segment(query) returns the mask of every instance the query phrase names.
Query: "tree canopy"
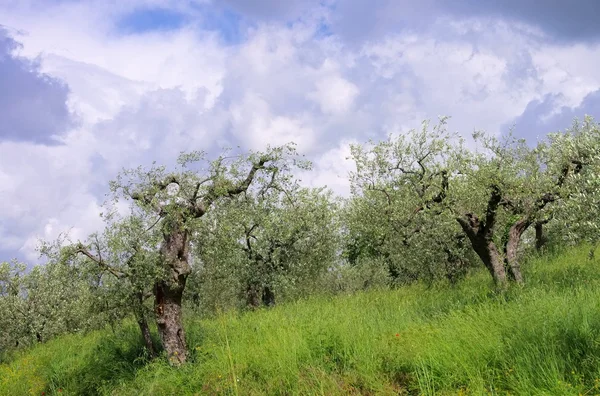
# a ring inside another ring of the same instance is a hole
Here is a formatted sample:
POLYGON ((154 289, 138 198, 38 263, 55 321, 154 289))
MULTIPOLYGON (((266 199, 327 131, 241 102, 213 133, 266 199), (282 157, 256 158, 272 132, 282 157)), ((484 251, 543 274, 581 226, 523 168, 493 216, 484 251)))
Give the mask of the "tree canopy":
POLYGON ((311 163, 298 154, 293 144, 247 153, 227 149, 211 160, 204 152, 193 151, 180 154, 176 168, 156 165, 124 170, 109 184, 110 193, 103 212, 105 228, 78 242, 64 237, 43 243, 39 248, 45 264, 31 267, 15 261, 0 263, 0 349, 10 350, 50 339, 62 333, 86 331, 131 317, 136 321, 149 359, 163 354, 173 366, 185 363, 188 353, 184 325, 184 314, 192 309, 206 316, 225 309, 269 309, 272 305, 320 293, 333 293, 377 287, 397 287, 414 282, 458 282, 475 268, 486 268, 495 291, 502 292, 513 283, 527 283, 520 268, 524 254, 550 243, 555 245, 587 242, 595 246, 600 240, 600 127, 590 116, 563 132, 551 133, 533 147, 509 133, 498 137, 478 131, 469 139, 448 130, 446 117, 433 124, 426 120, 418 129, 350 147, 355 169, 348 175, 351 188, 350 197, 337 197, 325 187, 305 187, 298 176, 311 170, 311 163))

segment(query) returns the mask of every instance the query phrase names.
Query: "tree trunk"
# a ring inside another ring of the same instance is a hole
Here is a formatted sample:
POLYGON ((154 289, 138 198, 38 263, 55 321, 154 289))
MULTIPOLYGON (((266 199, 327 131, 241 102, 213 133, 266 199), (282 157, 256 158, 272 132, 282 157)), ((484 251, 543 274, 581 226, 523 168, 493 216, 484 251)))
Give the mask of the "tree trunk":
POLYGON ((544 247, 546 242, 546 238, 544 235, 543 228, 544 222, 540 221, 537 221, 535 225, 535 239, 536 241, 535 246, 537 251, 541 251, 543 247, 544 247))
POLYGON ((505 267, 500 252, 493 241, 491 233, 485 232, 476 232, 465 222, 458 221, 460 223, 468 237, 474 250, 490 273, 496 285, 503 289, 506 285, 506 280, 507 282, 505 267))
POLYGON ((260 299, 261 294, 260 285, 254 282, 249 282, 246 289, 246 306, 251 309, 256 309, 260 307, 261 301, 261 297, 260 299))
POLYGON ((501 200, 501 192, 498 186, 492 184, 484 221, 482 221, 476 216, 471 213, 467 213, 463 216, 457 217, 456 219, 469 239, 474 250, 480 258, 492 276, 496 285, 501 288, 505 288, 507 279, 504 264, 500 252, 493 240, 494 234, 494 228, 498 207, 501 200))
POLYGON ((275 295, 271 288, 267 286, 263 289, 262 297, 262 301, 263 305, 268 306, 274 306, 275 304, 275 295))
POLYGON ((155 305, 157 326, 159 335, 164 348, 167 354, 168 359, 171 364, 178 365, 184 363, 187 357, 187 350, 185 340, 185 334, 182 324, 182 309, 181 305, 182 297, 182 290, 168 286, 166 282, 160 282, 156 284, 156 296, 155 305))
POLYGON ((174 365, 180 365, 186 361, 187 353, 185 334, 182 323, 182 298, 187 278, 191 271, 188 261, 189 242, 187 231, 177 228, 166 236, 161 247, 161 254, 168 276, 155 284, 155 309, 158 332, 170 363, 174 365))
POLYGON ((259 282, 248 282, 246 290, 246 306, 251 309, 258 309, 261 305, 269 307, 275 305, 275 294, 269 286, 262 287, 259 282))
POLYGON ((511 277, 519 284, 523 284, 523 279, 518 259, 518 251, 522 235, 532 223, 527 217, 519 220, 510 227, 508 235, 508 238, 505 249, 506 255, 506 260, 511 277))
POLYGON ((143 293, 139 292, 135 294, 134 305, 134 312, 144 343, 146 349, 149 355, 150 359, 154 359, 156 356, 156 352, 152 338, 146 315, 144 311, 144 300, 143 293))
POLYGON ((490 241, 485 244, 485 248, 481 252, 478 252, 479 257, 484 261, 484 263, 492 275, 495 283, 502 288, 504 288, 507 282, 506 273, 503 260, 499 251, 494 243, 490 241))
POLYGON ((156 353, 151 335, 149 326, 145 316, 143 315, 138 316, 137 320, 144 342, 145 347, 148 352, 150 359, 154 359, 156 357, 156 353))
POLYGON ((476 234, 472 235, 474 236, 468 235, 473 248, 482 261, 494 280, 495 284, 501 287, 504 287, 507 281, 505 267, 500 252, 492 240, 488 240, 484 237, 476 234))

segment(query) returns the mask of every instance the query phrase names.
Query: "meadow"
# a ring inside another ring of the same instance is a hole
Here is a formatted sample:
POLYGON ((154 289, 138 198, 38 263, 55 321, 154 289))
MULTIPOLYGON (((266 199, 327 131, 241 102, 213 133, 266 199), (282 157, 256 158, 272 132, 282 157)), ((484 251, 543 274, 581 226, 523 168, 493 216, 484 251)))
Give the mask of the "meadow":
POLYGON ((589 247, 583 247, 529 258, 524 265, 525 286, 513 285, 506 291, 496 293, 485 270, 476 271, 454 286, 442 282, 428 286, 420 284, 389 290, 371 290, 351 295, 319 296, 254 312, 226 312, 205 320, 188 315, 186 326, 190 356, 189 362, 180 368, 171 367, 164 358, 148 361, 144 356, 139 331, 132 321, 83 335, 67 335, 10 356, 0 367, 0 395, 263 395, 345 395, 349 394, 480 395, 600 395, 600 261, 588 258, 589 247))

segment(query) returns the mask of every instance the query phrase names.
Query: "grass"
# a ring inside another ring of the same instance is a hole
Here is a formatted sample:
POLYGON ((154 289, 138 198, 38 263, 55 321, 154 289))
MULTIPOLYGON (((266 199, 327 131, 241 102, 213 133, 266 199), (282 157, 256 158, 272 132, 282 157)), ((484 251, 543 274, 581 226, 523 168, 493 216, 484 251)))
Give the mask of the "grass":
POLYGON ((163 360, 145 361, 137 328, 128 322, 113 332, 109 329, 85 335, 65 336, 19 354, 9 363, 0 365, 0 395, 53 394, 76 395, 182 395, 189 394, 272 395, 401 394, 446 395, 587 395, 600 394, 600 262, 587 260, 588 249, 582 248, 563 253, 529 260, 525 266, 526 287, 514 287, 501 294, 494 293, 487 274, 481 270, 454 287, 442 283, 429 288, 418 285, 391 291, 381 290, 331 298, 317 297, 253 313, 225 313, 214 319, 188 318, 186 325, 191 362, 178 369, 172 368, 163 360))

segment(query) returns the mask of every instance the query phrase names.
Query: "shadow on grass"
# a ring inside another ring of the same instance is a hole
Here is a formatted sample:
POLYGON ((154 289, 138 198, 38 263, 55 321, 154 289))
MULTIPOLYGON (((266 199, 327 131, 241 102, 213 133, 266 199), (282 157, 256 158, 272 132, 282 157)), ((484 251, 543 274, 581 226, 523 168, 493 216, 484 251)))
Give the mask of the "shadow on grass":
MULTIPOLYGON (((97 343, 84 354, 82 362, 75 367, 58 366, 53 368, 46 391, 47 394, 55 394, 59 389, 64 390, 70 394, 85 395, 96 395, 106 393, 116 385, 131 381, 135 378, 137 371, 145 367, 151 361, 145 348, 137 327, 128 324, 118 328, 98 339, 97 343)), ((157 339, 154 345, 158 345, 157 339)))

